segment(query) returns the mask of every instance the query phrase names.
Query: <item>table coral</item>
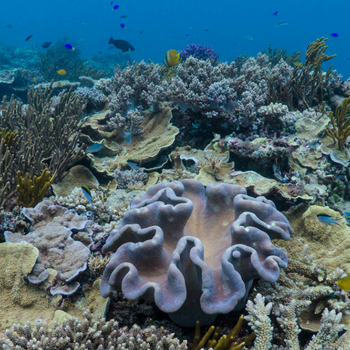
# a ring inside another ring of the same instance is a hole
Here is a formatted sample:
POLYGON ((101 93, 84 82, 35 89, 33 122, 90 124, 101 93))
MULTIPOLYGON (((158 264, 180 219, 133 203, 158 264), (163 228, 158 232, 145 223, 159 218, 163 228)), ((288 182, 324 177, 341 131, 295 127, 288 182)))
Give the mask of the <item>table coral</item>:
POLYGON ((120 289, 128 299, 144 298, 153 300, 162 311, 167 312, 174 322, 184 326, 193 326, 197 320, 203 325, 212 323, 218 313, 226 313, 243 307, 253 280, 261 278, 267 281, 274 282, 278 279, 280 267, 287 267, 287 255, 271 243, 271 239, 278 238, 288 240, 293 231, 287 219, 275 207, 274 203, 263 197, 252 198, 246 195, 246 191, 242 186, 225 184, 204 186, 199 181, 187 179, 168 183, 164 182, 153 186, 141 197, 137 197, 131 202, 130 209, 125 215, 117 230, 112 231, 103 248, 103 253, 114 252, 102 278, 101 293, 105 297, 120 289))

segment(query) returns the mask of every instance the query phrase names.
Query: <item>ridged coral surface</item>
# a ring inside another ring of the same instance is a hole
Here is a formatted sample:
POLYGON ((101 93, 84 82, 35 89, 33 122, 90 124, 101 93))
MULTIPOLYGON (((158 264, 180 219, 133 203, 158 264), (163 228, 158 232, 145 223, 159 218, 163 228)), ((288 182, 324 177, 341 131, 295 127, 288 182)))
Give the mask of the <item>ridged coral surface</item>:
POLYGON ((287 266, 287 256, 283 251, 272 244, 271 239, 278 238, 288 240, 293 231, 284 215, 276 209, 274 203, 263 197, 251 198, 242 186, 225 184, 203 186, 199 181, 186 179, 181 181, 163 182, 153 186, 141 197, 137 197, 131 202, 130 209, 125 215, 117 230, 112 231, 103 248, 103 253, 114 252, 104 272, 101 284, 101 292, 104 298, 116 290, 121 290, 128 299, 143 298, 153 300, 160 309, 169 314, 173 321, 183 326, 193 326, 198 319, 202 325, 212 323, 218 313, 226 313, 243 307, 249 290, 254 279, 263 279, 273 283, 279 278, 279 268, 287 266))

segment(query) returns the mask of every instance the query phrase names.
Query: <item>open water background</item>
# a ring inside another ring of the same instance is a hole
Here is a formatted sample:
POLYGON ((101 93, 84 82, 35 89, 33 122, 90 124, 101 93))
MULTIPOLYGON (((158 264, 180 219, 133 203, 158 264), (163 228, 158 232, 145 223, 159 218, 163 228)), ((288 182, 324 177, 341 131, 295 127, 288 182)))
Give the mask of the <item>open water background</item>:
POLYGON ((349 25, 350 1, 341 0, 303 0, 267 0, 248 0, 244 1, 226 0, 209 1, 205 0, 114 0, 111 6, 109 0, 62 0, 58 1, 36 0, 0 0, 1 5, 0 18, 0 42, 18 47, 36 46, 42 51, 41 45, 46 41, 54 42, 64 37, 69 37, 68 42, 73 43, 78 40, 85 41, 78 46, 84 57, 110 52, 116 49, 108 44, 109 38, 128 40, 136 49, 131 55, 132 59, 138 61, 151 59, 155 63, 162 62, 165 52, 170 49, 180 50, 192 43, 212 46, 221 61, 229 61, 242 54, 253 56, 270 45, 292 52, 301 51, 304 56, 308 43, 323 36, 329 38, 327 54, 338 54, 331 62, 333 67, 347 79, 350 75, 350 34, 349 25), (291 24, 286 27, 277 27, 281 21, 291 24), (329 35, 335 32, 340 36, 335 38, 329 35), (118 10, 111 10, 114 5, 120 5, 118 10), (25 43, 25 38, 32 34, 32 38, 25 43), (126 29, 119 28, 121 23, 126 24, 126 29), (246 41, 246 36, 251 36, 254 40, 246 41), (278 16, 272 15, 276 11, 280 11, 278 16), (120 19, 121 15, 129 15, 124 19, 120 19), (13 25, 11 29, 6 25, 13 25))

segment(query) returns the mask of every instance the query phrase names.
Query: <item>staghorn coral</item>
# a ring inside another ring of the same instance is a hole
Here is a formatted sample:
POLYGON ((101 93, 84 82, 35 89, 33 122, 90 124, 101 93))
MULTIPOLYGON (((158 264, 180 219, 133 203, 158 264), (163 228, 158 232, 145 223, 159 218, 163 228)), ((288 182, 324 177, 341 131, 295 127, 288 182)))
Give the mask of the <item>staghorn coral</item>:
POLYGON ((141 197, 136 197, 131 203, 131 208, 124 216, 117 230, 111 232, 103 248, 103 253, 114 252, 102 278, 101 293, 105 298, 119 288, 128 299, 144 298, 153 300, 162 311, 167 312, 174 322, 184 326, 193 326, 198 319, 203 324, 212 323, 218 313, 226 313, 234 309, 242 308, 253 279, 261 278, 271 282, 277 280, 279 273, 279 267, 287 267, 287 258, 284 252, 272 245, 270 238, 279 238, 288 240, 293 231, 285 217, 275 209, 274 204, 263 197, 253 198, 246 195, 246 190, 239 186, 226 184, 203 186, 200 182, 186 179, 180 182, 162 183, 153 186, 141 197), (188 313, 189 307, 193 312, 188 313))
MULTIPOLYGON (((329 311, 326 308, 322 315, 321 326, 319 331, 314 335, 304 350, 322 350, 328 348, 340 350, 347 350, 350 345, 350 330, 342 335, 338 335, 344 330, 344 325, 340 323, 343 315, 334 311, 329 311)), ((254 302, 248 301, 246 308, 249 314, 245 318, 256 334, 256 338, 253 350, 267 350, 275 348, 271 344, 273 329, 269 315, 273 305, 271 302, 265 306, 265 301, 263 296, 259 294, 255 297, 254 302)), ((293 350, 301 350, 298 336, 300 329, 297 323, 297 312, 296 301, 292 300, 288 305, 280 305, 281 315, 277 320, 281 327, 284 333, 284 341, 286 345, 286 349, 293 350)))
POLYGON ((78 350, 132 350, 136 349, 151 350, 187 350, 187 341, 182 342, 163 327, 159 328, 152 326, 142 329, 136 324, 132 328, 118 326, 118 322, 113 319, 108 321, 101 317, 95 318, 88 312, 83 312, 83 321, 75 317, 64 318, 62 326, 55 320, 51 326, 39 320, 35 325, 30 324, 29 322, 23 325, 19 324, 14 324, 10 329, 6 330, 6 339, 0 339, 0 345, 3 350, 10 350, 14 349, 21 350, 39 349, 44 350, 63 350, 67 349, 78 350))
POLYGON ((256 335, 256 339, 254 342, 254 350, 267 350, 271 348, 272 334, 273 328, 269 317, 273 304, 269 302, 265 307, 265 302, 264 297, 259 294, 255 297, 254 302, 248 300, 246 307, 246 311, 250 314, 244 317, 246 319, 256 335))

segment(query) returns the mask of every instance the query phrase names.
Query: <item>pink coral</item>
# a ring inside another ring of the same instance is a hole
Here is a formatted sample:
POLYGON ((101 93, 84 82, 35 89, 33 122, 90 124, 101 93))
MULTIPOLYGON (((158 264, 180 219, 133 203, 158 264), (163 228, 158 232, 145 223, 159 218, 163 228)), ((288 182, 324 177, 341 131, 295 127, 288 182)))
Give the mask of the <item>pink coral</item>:
POLYGON ((165 182, 153 186, 141 197, 134 198, 118 229, 112 232, 103 248, 103 253, 114 252, 104 272, 101 284, 101 293, 105 298, 116 290, 121 290, 128 299, 143 298, 153 300, 162 311, 167 312, 173 321, 183 326, 193 326, 198 319, 201 324, 211 324, 219 313, 226 313, 244 306, 247 295, 254 279, 261 278, 272 283, 279 278, 279 268, 287 266, 287 255, 271 243, 271 239, 279 238, 288 240, 293 231, 284 215, 277 210, 272 202, 263 197, 253 198, 246 195, 246 191, 242 186, 225 184, 204 186, 199 181, 186 179, 169 183, 165 182))

